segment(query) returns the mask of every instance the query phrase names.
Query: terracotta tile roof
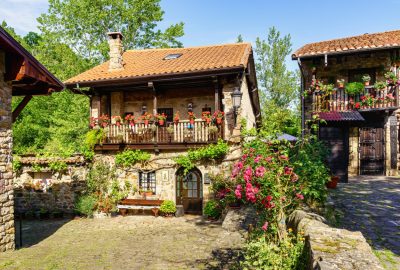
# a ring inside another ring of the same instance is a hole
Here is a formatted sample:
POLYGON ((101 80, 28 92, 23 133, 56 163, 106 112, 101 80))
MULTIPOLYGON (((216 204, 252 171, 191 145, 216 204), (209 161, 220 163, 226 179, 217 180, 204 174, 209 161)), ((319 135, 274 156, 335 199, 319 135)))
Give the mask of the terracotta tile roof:
POLYGON ((358 111, 349 111, 347 112, 323 112, 319 113, 319 117, 324 120, 327 121, 366 121, 358 111))
POLYGON ((341 53, 346 52, 350 52, 360 50, 370 50, 387 48, 400 47, 400 30, 396 30, 394 31, 390 31, 356 36, 313 43, 307 44, 302 47, 293 53, 292 58, 296 59, 299 57, 319 55, 341 53))
POLYGON ((181 48, 155 49, 135 50, 129 50, 123 53, 124 66, 124 70, 112 71, 108 71, 108 61, 76 76, 67 80, 64 84, 71 84, 114 79, 138 78, 144 76, 153 76, 192 72, 197 72, 210 70, 240 67, 246 67, 251 49, 251 43, 237 43, 232 44, 209 46, 181 48), (170 54, 182 54, 179 58, 168 60, 163 59, 170 54))

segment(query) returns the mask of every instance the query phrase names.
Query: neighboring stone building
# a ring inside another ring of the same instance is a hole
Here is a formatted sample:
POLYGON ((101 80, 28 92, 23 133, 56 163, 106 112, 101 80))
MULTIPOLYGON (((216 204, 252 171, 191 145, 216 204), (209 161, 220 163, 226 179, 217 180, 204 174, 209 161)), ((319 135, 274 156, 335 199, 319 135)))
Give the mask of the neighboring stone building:
POLYGON ((32 97, 32 95, 47 94, 52 91, 57 91, 63 89, 63 84, 52 75, 18 43, 0 27, 0 252, 5 250, 14 249, 14 202, 13 183, 12 160, 12 135, 11 126, 13 121, 32 97), (16 95, 26 96, 13 112, 11 110, 11 98, 16 95))
POLYGON ((240 150, 237 146, 240 141, 241 119, 246 119, 247 128, 258 127, 260 123, 260 108, 252 49, 250 44, 244 43, 186 48, 154 49, 123 51, 123 37, 121 33, 109 33, 110 61, 100 65, 66 81, 67 87, 79 93, 81 87, 88 87, 90 91, 84 92, 91 96, 91 125, 96 128, 105 124, 106 138, 103 143, 96 146, 96 160, 105 159, 114 164, 115 154, 127 149, 141 149, 151 153, 151 161, 144 165, 136 165, 130 169, 118 171, 119 178, 130 181, 141 189, 149 189, 162 199, 171 199, 184 206, 186 212, 201 213, 202 205, 207 198, 209 183, 208 175, 228 171, 232 161, 240 155, 240 150), (199 166, 186 175, 176 165, 174 157, 186 153, 188 149, 200 147, 217 142, 218 138, 229 142, 231 150, 226 160, 215 164, 206 164, 199 166), (208 124, 201 116, 204 111, 212 114, 217 111, 225 112, 225 118, 220 124, 214 123, 208 124), (154 115, 164 113, 166 117, 164 123, 144 121, 143 115, 150 114, 154 115), (191 123, 188 118, 188 112, 193 112, 198 118, 191 123), (123 118, 135 117, 135 122, 127 120, 120 121, 119 117, 123 118), (238 104, 234 104, 232 97, 236 97, 238 104), (180 118, 176 119, 178 111, 180 118))
POLYGON ((312 115, 316 114, 327 123, 320 124, 319 135, 320 139, 327 141, 332 153, 329 159, 329 164, 333 174, 340 176, 342 181, 347 181, 347 177, 361 174, 398 175, 399 149, 398 135, 399 121, 399 113, 398 81, 400 69, 400 30, 380 33, 370 34, 315 43, 305 45, 294 53, 292 58, 298 61, 302 76, 302 89, 306 95, 302 99, 302 121, 303 129, 308 130, 312 121, 312 115), (370 77, 369 85, 361 89, 360 93, 352 95, 347 93, 346 86, 351 82, 362 82, 363 76, 370 77), (388 85, 378 89, 379 85, 387 81, 385 74, 393 76, 388 85), (334 84, 338 87, 334 89, 326 88, 326 84, 334 84), (344 88, 341 84, 340 80, 344 81, 344 88))

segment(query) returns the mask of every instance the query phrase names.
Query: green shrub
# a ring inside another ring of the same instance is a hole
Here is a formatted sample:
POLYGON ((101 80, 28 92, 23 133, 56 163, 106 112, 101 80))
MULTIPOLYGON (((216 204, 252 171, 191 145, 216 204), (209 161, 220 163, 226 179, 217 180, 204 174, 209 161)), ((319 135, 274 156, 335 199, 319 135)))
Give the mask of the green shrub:
POLYGON ((115 158, 115 161, 118 166, 127 167, 131 166, 138 162, 141 162, 148 161, 151 157, 149 153, 139 150, 126 150, 121 153, 117 154, 115 158))
POLYGON ((50 169, 53 173, 56 172, 60 173, 66 171, 68 167, 67 164, 63 161, 53 161, 48 164, 48 165, 50 169))
POLYGON ((22 168, 22 164, 20 160, 20 157, 16 156, 14 156, 12 164, 13 170, 15 172, 19 172, 22 168))
POLYGON ((350 95, 354 95, 362 93, 364 90, 364 84, 359 82, 351 82, 353 83, 348 83, 345 88, 346 93, 350 95))
POLYGON ((101 129, 93 129, 87 132, 85 140, 85 145, 88 147, 86 148, 92 149, 94 148, 96 144, 102 144, 102 143, 106 136, 104 129, 100 128, 101 129))
POLYGON ((97 199, 95 196, 91 195, 84 195, 79 197, 75 204, 75 210, 81 214, 86 216, 88 217, 92 217, 94 212, 96 208, 97 203, 97 199))
POLYGON ((296 236, 289 234, 289 236, 283 241, 278 244, 269 241, 264 237, 254 238, 247 243, 244 250, 244 259, 241 263, 241 269, 248 270, 248 269, 283 270, 289 270, 296 269, 300 270, 307 269, 307 256, 304 242, 304 238, 300 235, 296 236))
POLYGON ((218 219, 221 215, 222 214, 222 210, 219 206, 218 202, 215 200, 209 200, 206 204, 204 208, 204 214, 209 217, 214 219, 218 219))
POLYGON ((174 202, 170 200, 164 200, 160 207, 160 211, 165 214, 174 214, 176 211, 176 206, 174 202))

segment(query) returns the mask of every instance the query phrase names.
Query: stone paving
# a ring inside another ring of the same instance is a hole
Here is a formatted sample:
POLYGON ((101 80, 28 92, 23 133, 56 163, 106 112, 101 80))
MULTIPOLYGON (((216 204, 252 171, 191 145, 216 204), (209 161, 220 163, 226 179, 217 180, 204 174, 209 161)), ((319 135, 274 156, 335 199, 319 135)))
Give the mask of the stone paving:
POLYGON ((386 269, 400 269, 400 178, 375 176, 361 176, 349 179, 349 183, 339 183, 338 188, 330 193, 334 203, 336 211, 339 214, 337 226, 343 228, 350 230, 357 230, 361 231, 386 269))
POLYGON ((121 269, 231 269, 239 259, 239 252, 244 242, 239 232, 229 232, 221 228, 221 224, 205 221, 199 216, 188 216, 177 218, 169 218, 146 216, 128 216, 101 219, 56 220, 50 221, 23 221, 23 248, 5 253, 0 253, 0 269, 121 269))

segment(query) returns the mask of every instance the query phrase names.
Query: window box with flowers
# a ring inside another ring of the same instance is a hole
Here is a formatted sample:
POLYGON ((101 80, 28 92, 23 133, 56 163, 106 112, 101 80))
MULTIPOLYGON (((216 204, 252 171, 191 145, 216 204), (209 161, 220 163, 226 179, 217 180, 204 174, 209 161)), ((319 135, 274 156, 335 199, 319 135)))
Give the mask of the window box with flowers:
POLYGON ((196 117, 194 113, 192 112, 188 112, 188 119, 191 125, 193 125, 195 121, 196 117))
POLYGON ((102 114, 98 119, 98 124, 103 128, 107 127, 110 123, 110 117, 106 114, 102 114))
POLYGON ((205 112, 202 112, 202 120, 204 120, 207 124, 208 126, 211 122, 212 118, 211 116, 211 112, 207 111, 203 111, 205 112))
POLYGON ((146 112, 147 113, 144 113, 141 117, 141 118, 143 122, 146 126, 150 124, 148 123, 153 119, 153 115, 146 112))
POLYGON ((165 113, 160 113, 162 114, 156 114, 155 117, 158 121, 159 126, 163 126, 165 123, 165 121, 167 117, 165 113))
POLYGON ((221 125, 223 121, 225 113, 224 115, 224 112, 218 110, 216 111, 215 111, 213 115, 213 119, 217 125, 221 125))
POLYGON ((134 126, 135 124, 135 118, 132 114, 128 114, 125 116, 125 120, 130 126, 134 126))

